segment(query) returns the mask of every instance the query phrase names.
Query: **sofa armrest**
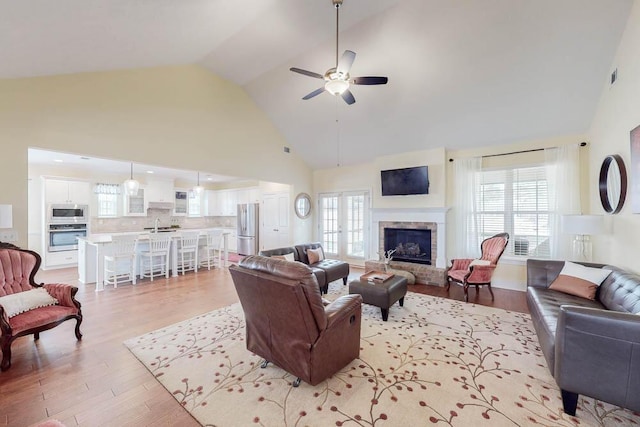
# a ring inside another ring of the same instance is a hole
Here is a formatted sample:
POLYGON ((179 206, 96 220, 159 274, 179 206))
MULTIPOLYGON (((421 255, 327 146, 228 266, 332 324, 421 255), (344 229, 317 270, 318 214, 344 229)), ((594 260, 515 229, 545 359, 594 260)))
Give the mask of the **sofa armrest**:
POLYGON ((80 308, 80 304, 74 297, 78 291, 77 287, 67 284, 44 284, 43 286, 52 297, 56 298, 61 306, 72 307, 80 308))
POLYGON ((352 312, 362 305, 362 296, 358 294, 351 294, 349 295, 345 295, 340 297, 325 307, 325 312, 327 316, 327 329, 331 328, 332 324, 340 323, 343 319, 352 314, 352 312))
POLYGON ((565 391, 585 395, 634 410, 640 410, 640 315, 593 308, 572 306, 561 306, 556 331, 555 360, 554 376, 560 388, 565 391))

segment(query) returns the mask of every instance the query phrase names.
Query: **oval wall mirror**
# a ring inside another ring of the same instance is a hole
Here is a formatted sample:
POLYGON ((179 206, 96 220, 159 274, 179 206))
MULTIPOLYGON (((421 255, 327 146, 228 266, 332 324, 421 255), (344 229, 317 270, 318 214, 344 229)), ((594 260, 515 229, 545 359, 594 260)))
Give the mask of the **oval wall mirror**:
POLYGON ((305 219, 309 217, 311 213, 311 197, 305 193, 301 193, 296 196, 294 204, 295 212, 298 217, 302 219, 305 219))
POLYGON ((601 203, 603 208, 607 213, 616 214, 621 211, 626 198, 627 188, 627 174, 623 159, 620 155, 608 155, 603 162, 600 170, 599 181, 599 191, 601 203))

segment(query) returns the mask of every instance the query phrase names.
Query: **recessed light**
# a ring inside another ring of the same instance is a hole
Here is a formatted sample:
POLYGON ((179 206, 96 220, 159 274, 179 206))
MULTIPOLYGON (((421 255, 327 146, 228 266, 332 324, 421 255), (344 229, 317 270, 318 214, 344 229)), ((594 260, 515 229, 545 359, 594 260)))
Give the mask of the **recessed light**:
POLYGON ((208 178, 207 176, 207 180, 209 181, 213 181, 213 178, 209 176, 208 178))
POLYGON ((147 170, 146 173, 148 174, 152 174, 155 172, 151 170, 147 170))
POLYGON ((54 159, 54 162, 62 163, 64 161, 61 159, 54 159))

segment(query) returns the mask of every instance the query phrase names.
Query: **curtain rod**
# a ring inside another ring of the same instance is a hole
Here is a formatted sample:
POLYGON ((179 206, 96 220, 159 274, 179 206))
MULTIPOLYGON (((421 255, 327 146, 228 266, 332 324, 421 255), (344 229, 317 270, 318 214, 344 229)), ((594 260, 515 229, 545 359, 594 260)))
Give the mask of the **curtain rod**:
MULTIPOLYGON (((501 156, 517 154, 533 152, 543 151, 546 149, 544 148, 536 148, 538 149, 533 149, 517 151, 503 153, 497 154, 493 154, 481 156, 481 158, 497 157, 501 156)), ((587 146, 587 142, 584 142, 584 141, 579 143, 580 148, 581 147, 587 146)), ((450 157, 449 162, 453 162, 454 160, 455 159, 451 158, 450 157)), ((556 148, 558 147, 554 147, 552 148, 556 148)), ((551 148, 553 147, 548 147, 551 148)))

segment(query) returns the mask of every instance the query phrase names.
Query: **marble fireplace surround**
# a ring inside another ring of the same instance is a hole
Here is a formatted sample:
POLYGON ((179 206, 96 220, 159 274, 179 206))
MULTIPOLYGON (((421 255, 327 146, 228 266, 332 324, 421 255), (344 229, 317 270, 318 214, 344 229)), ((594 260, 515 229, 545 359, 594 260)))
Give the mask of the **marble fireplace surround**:
MULTIPOLYGON (((425 265, 403 262, 392 261, 392 268, 410 271, 416 276, 417 283, 428 283, 443 286, 446 267, 446 218, 447 208, 398 209, 392 208, 379 208, 371 210, 372 229, 371 254, 384 253, 384 227, 403 228, 426 228, 430 230, 432 239, 431 248, 431 265, 425 265)), ((370 270, 383 268, 383 264, 377 259, 365 262, 365 269, 370 270)))

